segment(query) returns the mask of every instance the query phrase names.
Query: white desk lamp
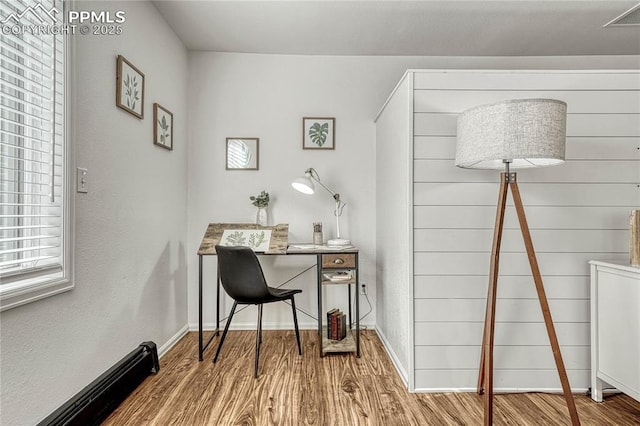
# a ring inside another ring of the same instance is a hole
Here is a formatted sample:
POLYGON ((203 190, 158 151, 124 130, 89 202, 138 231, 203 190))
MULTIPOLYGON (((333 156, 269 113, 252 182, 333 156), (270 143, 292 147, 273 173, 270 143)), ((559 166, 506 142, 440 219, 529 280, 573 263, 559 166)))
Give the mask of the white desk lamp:
POLYGON ((327 241, 328 246, 346 246, 351 244, 350 240, 341 238, 340 235, 340 230, 339 219, 347 203, 342 202, 339 194, 334 192, 322 183, 316 170, 312 168, 308 168, 305 172, 304 176, 295 179, 291 182, 292 187, 302 193, 309 195, 315 193, 313 180, 319 184, 332 195, 335 201, 335 207, 334 214, 336 218, 336 238, 327 241))
POLYGON ((457 127, 456 166, 464 168, 489 169, 504 169, 501 179, 490 264, 489 282, 477 393, 484 394, 484 425, 493 425, 493 351, 496 302, 500 246, 502 234, 507 194, 507 190, 511 189, 513 199, 544 320, 552 349, 572 424, 576 426, 580 424, 552 319, 516 179, 516 173, 510 172, 510 168, 544 167, 563 163, 565 158, 566 124, 566 102, 549 99, 517 99, 479 106, 465 111, 458 116, 457 127))

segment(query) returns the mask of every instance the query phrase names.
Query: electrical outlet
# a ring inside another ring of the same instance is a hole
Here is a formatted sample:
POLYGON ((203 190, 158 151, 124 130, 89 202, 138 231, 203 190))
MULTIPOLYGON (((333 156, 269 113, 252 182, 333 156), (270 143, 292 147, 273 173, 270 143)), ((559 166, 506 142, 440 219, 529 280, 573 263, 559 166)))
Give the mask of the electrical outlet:
POLYGON ((360 287, 360 294, 363 295, 367 295, 367 285, 363 283, 360 287))

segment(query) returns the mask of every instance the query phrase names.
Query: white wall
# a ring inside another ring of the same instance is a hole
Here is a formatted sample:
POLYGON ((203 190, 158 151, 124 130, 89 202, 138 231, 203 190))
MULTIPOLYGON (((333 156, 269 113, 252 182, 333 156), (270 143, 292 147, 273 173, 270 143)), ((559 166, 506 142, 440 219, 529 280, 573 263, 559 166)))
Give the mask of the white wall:
MULTIPOLYGON (((333 237, 335 232, 332 196, 318 186, 316 194, 310 197, 297 192, 290 186, 291 180, 302 175, 307 167, 314 167, 325 184, 340 194, 347 204, 341 220, 341 233, 360 248, 361 282, 368 283, 371 305, 375 307, 375 219, 374 166, 375 138, 372 117, 385 92, 370 89, 392 80, 398 73, 368 73, 368 62, 353 58, 233 54, 190 52, 190 74, 189 235, 189 315, 191 327, 197 327, 197 259, 195 255, 208 222, 255 222, 255 208, 250 204, 249 196, 266 189, 273 199, 269 208, 270 224, 289 223, 289 242, 311 242, 313 221, 323 221, 325 239, 333 237), (260 137, 260 163, 258 171, 225 171, 225 137, 260 137), (302 120, 304 116, 336 117, 335 150, 302 150, 302 120)), ((278 285, 316 262, 313 256, 266 257, 261 258, 270 285, 278 285)), ((315 273, 313 268, 286 286, 304 289, 296 298, 297 307, 317 316, 315 273)), ((215 258, 205 258, 205 322, 209 327, 214 320, 213 297, 212 291, 215 281, 215 258)), ((292 323, 289 306, 276 304, 265 307, 264 327, 290 327, 292 323)), ((234 326, 255 328, 255 308, 251 307, 234 319, 234 326)), ((347 294, 342 289, 331 290, 336 298, 329 297, 327 307, 340 305, 347 294)), ((310 316, 299 315, 301 327, 314 328, 316 323, 310 316)), ((369 310, 366 300, 361 297, 362 315, 369 310)), ((374 324, 375 314, 370 313, 364 323, 374 324)), ((222 308, 226 313, 231 305, 227 302, 222 308)))
POLYGON ((412 210, 406 207, 412 205, 413 194, 410 186, 406 183, 413 180, 412 154, 413 146, 409 141, 413 138, 413 74, 408 72, 395 89, 395 94, 384 107, 384 112, 376 121, 376 212, 378 220, 376 224, 377 316, 376 324, 378 333, 393 359, 403 380, 409 386, 411 364, 413 319, 410 314, 413 297, 412 256, 406 255, 413 250, 412 210))
POLYGON ((186 94, 187 52, 153 6, 146 2, 77 2, 75 10, 125 10, 127 15, 121 36, 77 36, 76 100, 77 104, 75 150, 77 165, 89 169, 89 194, 75 194, 75 288, 71 291, 1 313, 1 424, 6 425, 32 425, 50 413, 142 342, 151 339, 161 348, 187 324, 186 264, 187 150, 186 94), (117 54, 123 54, 146 75, 145 118, 140 120, 115 106, 115 68, 117 54), (158 102, 174 113, 174 150, 170 152, 152 144, 153 102, 158 102))

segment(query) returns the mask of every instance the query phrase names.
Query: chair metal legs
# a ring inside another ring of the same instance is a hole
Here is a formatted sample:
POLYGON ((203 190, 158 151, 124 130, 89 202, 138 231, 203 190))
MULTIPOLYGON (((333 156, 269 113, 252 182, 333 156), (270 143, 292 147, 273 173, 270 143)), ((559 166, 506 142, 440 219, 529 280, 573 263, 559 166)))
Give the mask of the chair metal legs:
POLYGON ((255 359, 254 378, 258 378, 258 368, 260 351, 260 347, 262 339, 262 315, 263 305, 259 303, 258 308, 258 322, 256 334, 256 346, 255 359))
MULTIPOLYGON (((262 341, 262 322, 263 304, 258 304, 258 317, 256 333, 256 342, 254 368, 254 377, 257 378, 259 365, 260 348, 262 341)), ((238 303, 234 302, 218 346, 213 362, 216 363, 223 344, 227 335, 230 324, 237 307, 238 303)), ((294 297, 290 297, 296 336, 299 355, 302 355, 301 343, 298 323, 294 297)))
POLYGON ((299 355, 302 355, 301 344, 297 317, 296 310, 294 297, 292 295, 291 299, 291 303, 292 309, 295 328, 295 330, 297 342, 298 347, 299 355))
POLYGON ((237 306, 237 302, 234 301, 229 317, 225 326, 225 328, 222 336, 219 343, 213 362, 216 363, 228 331, 229 327, 237 306))

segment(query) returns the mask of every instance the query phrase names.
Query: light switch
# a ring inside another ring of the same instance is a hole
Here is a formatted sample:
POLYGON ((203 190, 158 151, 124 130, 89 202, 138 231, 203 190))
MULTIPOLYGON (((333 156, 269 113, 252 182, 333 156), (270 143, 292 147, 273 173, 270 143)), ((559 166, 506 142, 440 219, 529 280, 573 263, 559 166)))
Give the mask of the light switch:
POLYGON ((80 193, 87 193, 88 191, 88 171, 86 168, 82 168, 78 167, 77 170, 77 177, 76 184, 77 192, 80 193))

